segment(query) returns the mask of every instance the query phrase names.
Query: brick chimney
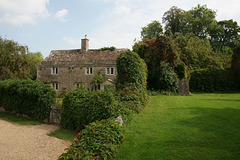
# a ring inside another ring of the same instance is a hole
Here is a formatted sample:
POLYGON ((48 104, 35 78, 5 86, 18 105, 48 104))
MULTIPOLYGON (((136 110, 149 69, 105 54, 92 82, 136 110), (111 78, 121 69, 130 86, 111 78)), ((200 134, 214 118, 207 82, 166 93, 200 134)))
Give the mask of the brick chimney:
POLYGON ((87 35, 85 35, 85 39, 81 39, 81 51, 86 52, 88 51, 89 47, 89 39, 87 39, 87 35))

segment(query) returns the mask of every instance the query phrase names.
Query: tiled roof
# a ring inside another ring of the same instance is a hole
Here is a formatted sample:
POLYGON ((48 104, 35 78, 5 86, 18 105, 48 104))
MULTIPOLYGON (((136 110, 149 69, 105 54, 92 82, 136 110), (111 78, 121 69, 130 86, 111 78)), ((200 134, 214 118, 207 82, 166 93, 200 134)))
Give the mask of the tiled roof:
POLYGON ((105 50, 95 50, 91 49, 86 52, 82 52, 81 49, 76 49, 74 50, 52 50, 49 55, 49 56, 44 59, 47 61, 61 62, 72 61, 113 61, 113 60, 115 61, 120 54, 122 52, 128 50, 126 49, 116 49, 115 51, 105 50))

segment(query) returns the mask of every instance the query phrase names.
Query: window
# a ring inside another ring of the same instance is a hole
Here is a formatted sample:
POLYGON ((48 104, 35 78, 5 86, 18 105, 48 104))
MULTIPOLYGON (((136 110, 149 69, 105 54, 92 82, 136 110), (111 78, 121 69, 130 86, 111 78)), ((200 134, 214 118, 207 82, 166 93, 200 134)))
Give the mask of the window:
POLYGON ((106 72, 108 72, 105 74, 110 75, 114 75, 114 68, 107 68, 106 72))
POLYGON ((58 68, 52 67, 52 74, 56 74, 57 76, 58 72, 58 68))
POLYGON ((57 91, 59 88, 59 84, 57 83, 52 83, 52 88, 56 89, 57 91))
POLYGON ((78 82, 80 83, 76 83, 76 88, 84 89, 84 83, 82 82, 78 82))
POLYGON ((93 68, 86 68, 86 74, 88 75, 92 75, 93 73, 93 68))

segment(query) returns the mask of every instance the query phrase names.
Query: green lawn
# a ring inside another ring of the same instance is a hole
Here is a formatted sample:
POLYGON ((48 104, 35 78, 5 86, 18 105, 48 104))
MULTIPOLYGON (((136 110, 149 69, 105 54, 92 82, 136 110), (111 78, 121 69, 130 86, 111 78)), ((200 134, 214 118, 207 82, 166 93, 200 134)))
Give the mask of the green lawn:
POLYGON ((69 140, 73 142, 75 137, 76 137, 77 133, 77 132, 65 129, 61 129, 63 128, 59 129, 55 131, 48 134, 47 135, 49 136, 59 138, 57 139, 69 140))
POLYGON ((125 140, 121 146, 117 155, 117 160, 189 160, 240 160, 240 94, 215 94, 207 93, 205 94, 193 94, 193 96, 186 97, 178 96, 165 96, 161 95, 152 97, 148 105, 141 114, 138 115, 128 124, 125 135, 125 140))
POLYGON ((13 114, 8 113, 4 112, 0 112, 0 118, 3 119, 16 123, 22 125, 34 125, 41 124, 41 122, 36 120, 32 120, 27 118, 19 117, 13 114))

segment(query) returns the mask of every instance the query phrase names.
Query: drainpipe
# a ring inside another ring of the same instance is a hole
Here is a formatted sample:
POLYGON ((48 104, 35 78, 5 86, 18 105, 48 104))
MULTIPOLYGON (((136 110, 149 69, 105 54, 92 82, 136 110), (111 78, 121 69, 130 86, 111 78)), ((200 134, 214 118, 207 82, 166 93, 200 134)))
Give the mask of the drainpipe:
POLYGON ((69 84, 69 90, 71 90, 71 74, 74 68, 75 67, 69 67, 69 79, 70 77, 69 84))
POLYGON ((71 90, 71 74, 72 70, 70 68, 69 73, 70 77, 69 86, 69 90, 71 90))

